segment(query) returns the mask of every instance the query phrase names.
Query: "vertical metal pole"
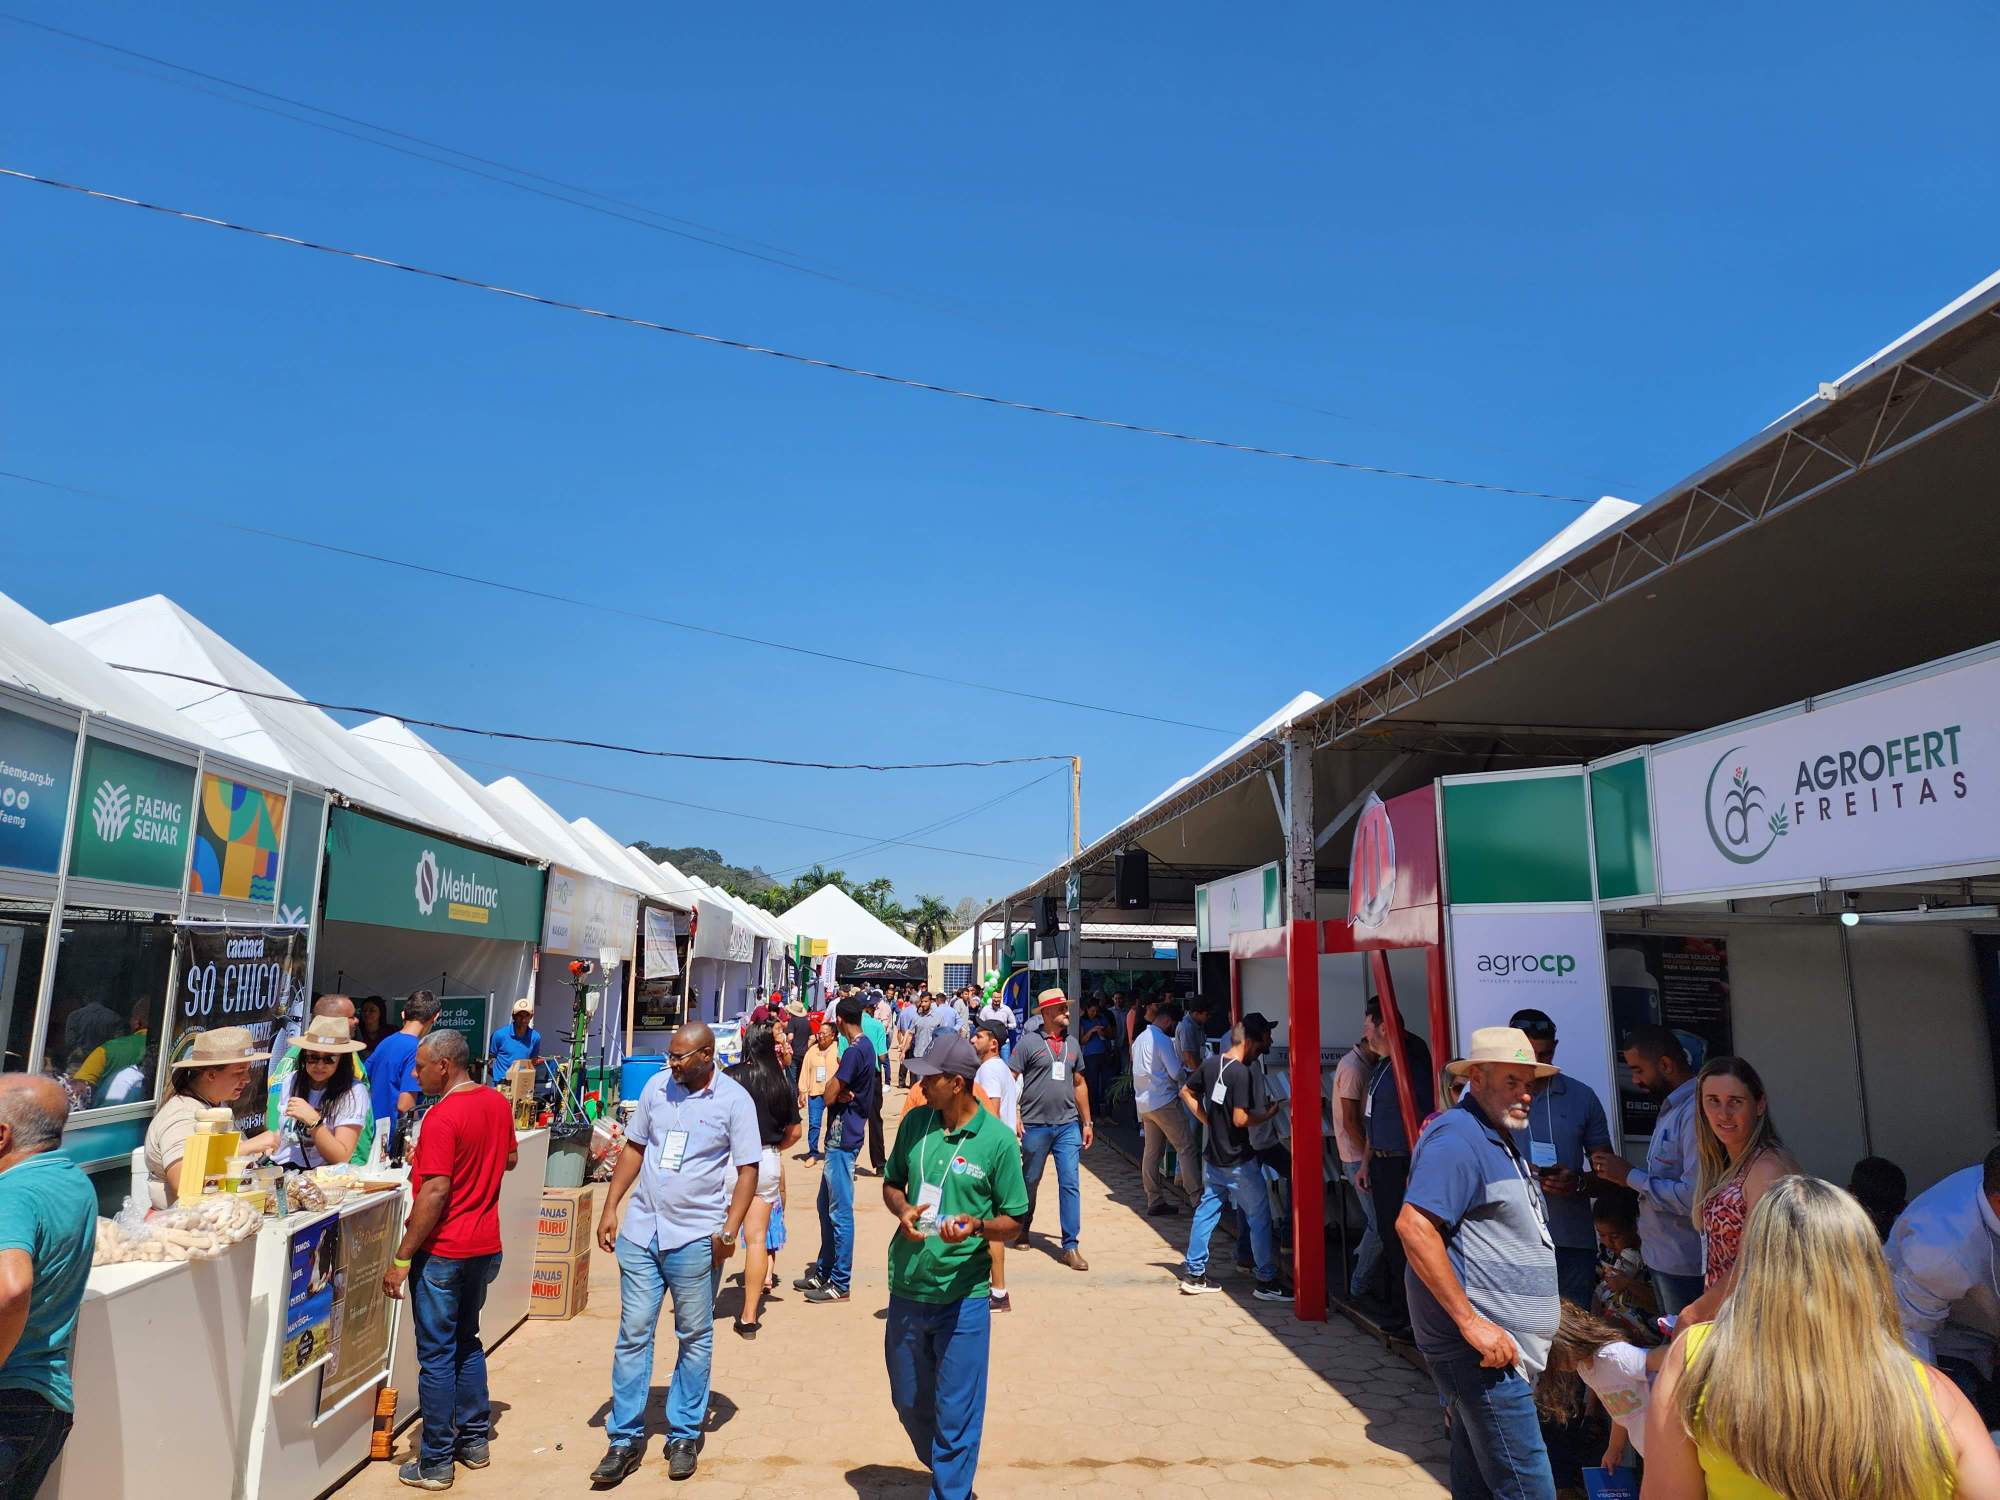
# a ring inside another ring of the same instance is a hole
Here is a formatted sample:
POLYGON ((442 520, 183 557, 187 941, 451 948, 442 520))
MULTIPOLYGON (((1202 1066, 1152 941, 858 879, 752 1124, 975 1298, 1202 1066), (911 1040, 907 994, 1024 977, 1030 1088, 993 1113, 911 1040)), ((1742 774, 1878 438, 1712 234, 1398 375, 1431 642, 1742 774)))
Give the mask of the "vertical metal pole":
POLYGON ((1849 933, 1845 924, 1837 924, 1843 967, 1845 988, 1854 1040, 1854 1069, 1861 1127, 1863 1134, 1863 1156, 1872 1156, 1874 1152, 1858 1007, 1858 1001, 1849 933))
POLYGON ((1316 921, 1316 847, 1313 806, 1312 746, 1309 738, 1287 729, 1282 738, 1286 816, 1286 911, 1289 922, 1310 922, 1316 921))
MULTIPOLYGON (((1078 905, 1068 911, 1068 933, 1066 979, 1065 989, 1070 998, 1073 1018, 1081 1014, 1081 977, 1082 911, 1080 888, 1078 905)), ((1076 875, 1080 886, 1081 872, 1079 867, 1076 875)))
POLYGON ((1072 852, 1073 857, 1081 854, 1080 814, 1081 762, 1080 757, 1071 757, 1072 783, 1071 814, 1072 852))
POLYGON ((1014 922, 1013 915, 1013 906, 1010 900, 1004 908, 1003 943, 1001 960, 997 967, 1003 975, 1011 971, 1012 959, 1012 942, 1014 922))
MULTIPOLYGON (((58 869, 37 989, 26 1071, 38 1075, 43 1069, 46 1033, 51 1019, 51 1000, 59 953, 76 818, 82 799, 82 772, 90 715, 86 710, 78 715, 76 747, 72 759, 70 797, 66 813, 58 869)), ((161 1047, 159 1063, 163 1073, 168 1061, 167 1048, 161 1047)))
POLYGON ((976 916, 973 926, 973 935, 972 952, 973 956, 972 977, 974 985, 983 987, 983 922, 976 916))
MULTIPOLYGON (((1293 920, 1287 926, 1287 959, 1289 1007, 1289 1072, 1291 1087, 1293 1222, 1296 1318, 1307 1321, 1326 1321, 1325 1191, 1321 1121, 1319 927, 1313 920, 1293 920)), ((1311 849, 1309 822, 1306 848, 1311 849)), ((1232 992, 1236 964, 1232 963, 1232 992)))

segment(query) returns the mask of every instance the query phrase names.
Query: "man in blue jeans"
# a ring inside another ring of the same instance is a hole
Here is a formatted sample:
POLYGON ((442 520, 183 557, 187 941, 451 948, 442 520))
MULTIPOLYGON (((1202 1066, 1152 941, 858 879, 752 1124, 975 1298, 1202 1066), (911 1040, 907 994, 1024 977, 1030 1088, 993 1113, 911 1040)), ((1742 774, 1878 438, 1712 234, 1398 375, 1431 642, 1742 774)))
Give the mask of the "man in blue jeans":
POLYGON ((1028 1202, 1014 1133, 973 1093, 979 1054, 961 1036, 941 1036, 911 1070, 925 1082, 925 1104, 905 1114, 885 1169, 883 1200, 900 1225, 888 1253, 890 1296, 885 1332, 885 1353, 893 1403, 920 1462, 932 1471, 931 1500, 970 1500, 983 1430, 990 1335, 991 1246, 1011 1237, 1028 1202))
POLYGON ((487 1290, 501 1263, 501 1242, 497 1205, 504 1174, 518 1162, 512 1108, 501 1094, 470 1079, 471 1051, 465 1035, 449 1029, 427 1033, 414 1055, 415 1078, 423 1093, 439 1100, 424 1116, 410 1162, 412 1202, 400 1244, 382 1281, 386 1296, 400 1300, 407 1282, 415 1327, 422 1429, 420 1453, 398 1470, 401 1483, 427 1491, 451 1487, 456 1463, 477 1469, 489 1466, 490 1415, 486 1363, 478 1326, 487 1290))
POLYGON ((1432 1121, 1417 1141, 1402 1209, 1394 1225, 1407 1257, 1406 1285, 1413 1332, 1451 1419, 1450 1492, 1455 1500, 1553 1500, 1556 1490, 1533 1396, 1558 1326, 1560 1305, 1555 1249, 1537 1173, 1517 1142, 1526 1128, 1536 1080, 1558 1071, 1537 1061, 1529 1039, 1518 1027, 1490 1027, 1473 1031, 1467 1056, 1448 1065, 1448 1075, 1469 1078, 1464 1099, 1432 1121))
POLYGON ((677 1354, 667 1399, 669 1479, 685 1480, 694 1474, 709 1402, 714 1308, 725 1262, 735 1253, 742 1223, 755 1196, 762 1149, 755 1104, 745 1088, 714 1069, 714 1037, 705 1024, 693 1021, 678 1029, 669 1043, 667 1074, 657 1074, 643 1089, 611 1180, 598 1232, 599 1248, 616 1253, 620 1272, 620 1320, 614 1355, 608 1451, 589 1477, 600 1488, 617 1484, 639 1467, 645 1447, 644 1418, 652 1383, 655 1338, 663 1300, 671 1293, 677 1354))
POLYGON ((1221 1290, 1206 1274, 1211 1238, 1226 1208, 1234 1207, 1247 1218, 1249 1248, 1256 1273, 1255 1299, 1269 1301, 1286 1300, 1276 1260, 1270 1199, 1258 1154, 1250 1140, 1252 1128, 1276 1116, 1283 1103, 1257 1107, 1250 1066, 1269 1048, 1272 1033, 1267 1019, 1250 1013, 1234 1029, 1230 1048, 1204 1058, 1196 1074, 1180 1089, 1181 1101, 1205 1127, 1203 1158, 1204 1188, 1194 1213, 1188 1247, 1179 1281, 1182 1293, 1197 1294, 1221 1290))
POLYGON ((849 1296, 854 1238, 853 1185, 857 1159, 879 1096, 880 1080, 874 1047, 864 1031, 862 1001, 852 994, 840 1000, 835 1014, 844 1044, 837 1069, 825 1088, 829 1136, 817 1202, 822 1242, 817 1258, 793 1284, 811 1304, 845 1302, 849 1296))
POLYGON ((1026 1248, 1040 1179, 1051 1154, 1055 1157, 1058 1174, 1062 1263, 1077 1271, 1089 1270, 1079 1250, 1081 1209, 1080 1156, 1095 1140, 1079 1042, 1068 1031, 1067 997, 1059 987, 1041 992, 1038 1017, 1028 1023, 1008 1063, 1021 1082, 1020 1110, 1023 1160, 1029 1211, 1021 1221, 1017 1246, 1026 1248))

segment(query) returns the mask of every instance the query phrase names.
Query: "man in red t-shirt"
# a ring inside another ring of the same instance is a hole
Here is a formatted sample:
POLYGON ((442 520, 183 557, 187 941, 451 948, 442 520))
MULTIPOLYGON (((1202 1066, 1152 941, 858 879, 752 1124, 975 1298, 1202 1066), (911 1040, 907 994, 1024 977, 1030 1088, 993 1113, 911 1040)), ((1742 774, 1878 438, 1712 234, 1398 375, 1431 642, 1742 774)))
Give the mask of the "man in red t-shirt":
POLYGON ((470 1079, 470 1047, 457 1031, 434 1030, 423 1039, 414 1062, 423 1093, 439 1099, 423 1118, 411 1161, 412 1204, 403 1236, 383 1283, 385 1294, 398 1300, 409 1283, 420 1367, 419 1398, 423 1420, 420 1454, 402 1466, 398 1476, 405 1485, 433 1491, 451 1487, 455 1462, 482 1469, 489 1464, 490 1410, 485 1359, 478 1323, 488 1287, 500 1264, 501 1241, 497 1205, 504 1173, 516 1166, 517 1154, 511 1108, 501 1094, 470 1079))

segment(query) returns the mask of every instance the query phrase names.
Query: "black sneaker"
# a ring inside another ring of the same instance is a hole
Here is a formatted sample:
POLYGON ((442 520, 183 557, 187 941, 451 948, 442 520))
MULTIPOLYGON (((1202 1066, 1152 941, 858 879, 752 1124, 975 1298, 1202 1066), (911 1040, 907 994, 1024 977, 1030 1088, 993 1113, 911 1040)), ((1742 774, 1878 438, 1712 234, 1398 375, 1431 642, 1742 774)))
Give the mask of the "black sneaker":
POLYGON ((1220 1291, 1221 1287, 1205 1275, 1191 1275, 1184 1270, 1179 1277, 1179 1289, 1183 1294, 1196 1295, 1220 1291))
POLYGON ((825 1283, 819 1283, 806 1291, 804 1300, 811 1304, 841 1303, 849 1300, 849 1291, 835 1288, 825 1283))
POLYGON ((695 1440, 679 1439, 670 1441, 667 1448, 669 1479, 675 1481, 685 1480, 693 1476, 697 1466, 698 1448, 695 1440))
POLYGON ((601 1487, 614 1486, 634 1472, 640 1466, 643 1455, 643 1446, 639 1444, 614 1443, 589 1476, 591 1484, 601 1487))
POLYGON ((806 1273, 792 1282, 794 1289, 804 1292, 809 1293, 826 1286, 826 1280, 817 1271, 809 1269, 806 1273))
POLYGON ((1270 1302, 1282 1302, 1291 1300, 1291 1294, 1276 1280, 1266 1282, 1262 1281, 1258 1282, 1252 1294, 1255 1300, 1270 1302))
POLYGON ((1160 1217, 1167 1217, 1177 1215, 1179 1211, 1176 1205, 1169 1202, 1162 1202, 1152 1206, 1148 1210, 1149 1216, 1160 1217))

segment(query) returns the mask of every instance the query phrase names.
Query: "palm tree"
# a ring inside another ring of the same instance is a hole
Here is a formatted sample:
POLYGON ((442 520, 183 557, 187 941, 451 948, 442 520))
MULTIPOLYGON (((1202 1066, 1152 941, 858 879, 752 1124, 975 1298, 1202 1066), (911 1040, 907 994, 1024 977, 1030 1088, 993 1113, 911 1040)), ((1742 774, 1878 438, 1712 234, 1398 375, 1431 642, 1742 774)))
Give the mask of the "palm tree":
POLYGON ((954 910, 935 896, 919 895, 916 906, 906 910, 905 914, 913 940, 927 951, 935 951, 951 937, 954 918, 954 910))

